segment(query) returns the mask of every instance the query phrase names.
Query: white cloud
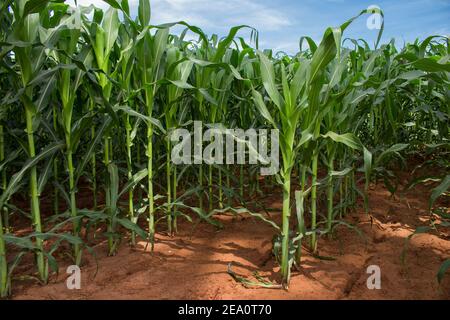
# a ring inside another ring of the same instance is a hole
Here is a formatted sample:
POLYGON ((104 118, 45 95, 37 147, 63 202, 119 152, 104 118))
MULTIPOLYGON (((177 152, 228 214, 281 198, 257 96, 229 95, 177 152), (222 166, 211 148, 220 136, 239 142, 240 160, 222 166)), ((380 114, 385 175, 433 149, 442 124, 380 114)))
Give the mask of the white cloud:
MULTIPOLYGON (((86 6, 93 5, 100 8, 105 9, 109 7, 109 5, 105 2, 102 0, 77 0, 77 4, 82 6, 86 6)), ((72 6, 75 6, 75 0, 67 0, 66 3, 72 6)))
POLYGON ((299 42, 297 41, 289 41, 277 43, 273 41, 267 45, 272 45, 274 46, 273 50, 274 52, 283 51, 289 53, 293 53, 298 51, 299 49, 299 42))
MULTIPOLYGON (((286 14, 280 11, 275 8, 264 5, 255 0, 218 0, 214 1, 208 0, 150 0, 151 5, 152 23, 158 24, 183 20, 190 24, 205 28, 227 29, 231 26, 243 24, 249 25, 261 31, 267 31, 278 30, 292 24, 286 14)), ((78 5, 86 6, 93 5, 105 9, 110 6, 102 0, 77 0, 78 5)), ((136 14, 139 0, 129 0, 129 4, 131 12, 136 14)), ((68 0, 67 3, 73 6, 75 5, 75 0, 68 0)))
POLYGON ((206 28, 228 28, 233 25, 246 24, 254 27, 259 30, 277 30, 292 24, 286 15, 274 8, 269 7, 255 1, 247 0, 218 0, 214 1, 202 0, 155 0, 150 3, 152 3, 152 18, 155 23, 162 23, 183 20, 191 24, 206 28))

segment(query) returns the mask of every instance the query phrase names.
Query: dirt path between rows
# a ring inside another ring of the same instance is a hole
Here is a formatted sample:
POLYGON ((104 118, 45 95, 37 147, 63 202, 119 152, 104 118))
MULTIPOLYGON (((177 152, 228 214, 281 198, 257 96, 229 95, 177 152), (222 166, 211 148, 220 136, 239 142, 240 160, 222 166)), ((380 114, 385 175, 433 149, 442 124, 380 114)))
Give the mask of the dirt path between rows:
MULTIPOLYGON (((181 223, 179 234, 172 238, 158 233, 154 254, 141 241, 134 250, 124 243, 115 257, 107 257, 105 243, 99 244, 96 248, 98 263, 97 274, 95 259, 86 255, 87 262, 82 268, 82 286, 80 290, 67 290, 65 280, 68 276, 65 272, 66 266, 61 265, 60 275, 44 287, 29 281, 18 281, 14 287, 14 299, 450 299, 450 273, 445 277, 443 283, 439 286, 436 279, 437 270, 443 261, 450 256, 450 237, 440 238, 434 235, 423 234, 413 237, 406 255, 406 264, 402 265, 401 258, 405 238, 418 226, 426 224, 429 188, 423 186, 393 199, 385 188, 379 185, 370 191, 370 216, 365 215, 362 208, 346 217, 346 221, 355 224, 366 237, 361 237, 358 233, 343 226, 339 227, 333 240, 323 236, 319 241, 320 255, 336 257, 334 261, 316 259, 307 254, 302 260, 302 271, 293 273, 289 290, 258 288, 246 288, 232 278, 227 272, 227 266, 232 261, 234 265, 233 270, 240 275, 254 279, 253 272, 258 271, 261 276, 270 281, 278 280, 278 268, 271 258, 271 240, 275 230, 269 225, 252 217, 223 215, 215 217, 223 222, 224 227, 221 231, 203 222, 192 231, 192 224, 181 223), (368 290, 366 283, 368 275, 366 271, 369 265, 378 265, 381 269, 381 290, 368 290)), ((281 208, 281 197, 268 198, 271 208, 281 208)))

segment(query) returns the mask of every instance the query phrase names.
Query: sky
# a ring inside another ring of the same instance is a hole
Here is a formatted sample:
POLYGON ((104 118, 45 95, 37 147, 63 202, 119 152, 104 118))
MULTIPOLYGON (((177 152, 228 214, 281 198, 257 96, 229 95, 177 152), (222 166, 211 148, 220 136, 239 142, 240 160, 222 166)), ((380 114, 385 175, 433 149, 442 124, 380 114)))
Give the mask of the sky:
MULTIPOLYGON (((259 48, 270 48, 275 51, 284 51, 292 55, 299 50, 299 38, 306 35, 312 37, 316 41, 320 41, 326 28, 338 26, 361 11, 372 5, 378 6, 384 13, 385 30, 383 34, 382 43, 386 43, 394 37, 397 45, 401 47, 405 41, 413 41, 417 38, 422 39, 430 35, 450 35, 450 0, 382 0, 278 0, 152 0, 151 5, 151 24, 158 24, 182 20, 201 28, 208 34, 215 33, 224 37, 232 26, 243 24, 250 25, 259 31, 259 48)), ((377 29, 368 29, 367 24, 368 14, 361 17, 349 26, 343 37, 362 38, 373 45, 378 33, 377 29)), ((108 5, 101 0, 78 0, 78 5, 93 5, 107 9, 108 5)), ((138 0, 129 0, 131 12, 135 16, 137 12, 138 0)), ((249 32, 243 31, 241 35, 248 38, 249 32)), ((73 4, 74 0, 67 1, 73 4)))

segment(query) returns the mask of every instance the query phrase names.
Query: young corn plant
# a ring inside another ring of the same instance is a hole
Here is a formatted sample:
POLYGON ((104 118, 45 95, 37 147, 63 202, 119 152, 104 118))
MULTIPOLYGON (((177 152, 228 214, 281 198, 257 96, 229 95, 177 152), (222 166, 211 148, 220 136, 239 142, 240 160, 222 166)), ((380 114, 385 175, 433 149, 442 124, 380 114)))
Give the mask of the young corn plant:
MULTIPOLYGON (((9 217, 9 213, 7 207, 0 207, 0 298, 6 298, 10 293, 10 283, 8 277, 8 266, 6 245, 3 237, 6 230, 7 232, 9 217)), ((5 162, 5 151, 6 145, 4 127, 3 123, 7 116, 7 109, 3 102, 0 106, 0 163, 5 162)), ((3 194, 6 191, 7 185, 6 169, 4 166, 1 170, 1 188, 3 194)), ((5 18, 2 14, 0 23, 1 21, 2 40, 6 40, 4 35, 3 26, 4 22, 11 22, 11 18, 10 15, 5 15, 5 18)), ((4 84, 8 80, 6 72, 4 72, 2 67, 0 70, 0 82, 3 88, 4 84)), ((7 93, 2 90, 2 94, 7 93)))
POLYGON ((280 183, 282 184, 283 196, 282 223, 281 274, 283 287, 287 288, 289 284, 290 272, 292 261, 290 258, 289 237, 289 223, 291 212, 290 200, 291 188, 291 175, 292 169, 295 163, 295 151, 294 146, 296 130, 299 124, 299 120, 300 112, 306 101, 304 97, 304 90, 307 84, 307 79, 306 75, 309 71, 310 66, 308 62, 300 65, 293 75, 289 80, 284 65, 280 64, 278 69, 281 77, 281 82, 282 86, 280 91, 276 81, 274 66, 267 55, 258 51, 259 63, 259 68, 264 88, 274 107, 270 109, 276 110, 274 117, 270 112, 261 93, 254 88, 252 92, 254 101, 261 114, 269 124, 280 131, 279 137, 280 149, 282 157, 282 163, 280 175, 280 183))
MULTIPOLYGON (((66 167, 68 172, 69 178, 70 210, 70 215, 73 219, 73 236, 78 237, 81 230, 81 222, 77 215, 76 192, 77 187, 76 183, 75 170, 73 155, 76 150, 78 133, 73 123, 74 106, 84 75, 84 70, 77 68, 61 68, 58 74, 58 90, 61 101, 62 108, 61 113, 61 122, 64 133, 66 145, 66 167)), ((67 65, 71 63, 72 59, 76 59, 85 66, 90 65, 93 58, 92 53, 89 47, 85 47, 81 52, 76 51, 81 32, 81 25, 76 26, 75 19, 81 20, 80 13, 78 10, 77 13, 69 16, 67 20, 61 22, 58 41, 56 45, 58 49, 55 54, 57 63, 67 65)), ((73 256, 76 264, 80 266, 82 254, 79 244, 75 244, 73 250, 73 256)))
MULTIPOLYGON (((336 58, 340 61, 342 33, 356 19, 369 11, 363 10, 356 16, 350 19, 340 26, 336 28, 328 28, 325 32, 321 42, 317 48, 312 41, 309 41, 311 47, 314 52, 310 60, 311 68, 308 78, 307 93, 308 106, 302 128, 302 136, 300 140, 299 147, 306 142, 305 147, 306 150, 312 150, 311 169, 312 174, 311 181, 311 226, 312 232, 310 245, 313 253, 317 252, 317 232, 313 232, 317 230, 317 203, 318 167, 320 142, 320 138, 329 138, 337 142, 343 143, 354 148, 361 148, 360 144, 355 141, 355 137, 350 134, 339 135, 333 132, 329 132, 322 136, 320 135, 321 125, 330 105, 329 94, 331 87, 326 87, 326 77, 328 65, 336 58), (325 91, 325 100, 322 100, 324 96, 320 94, 325 91)), ((332 84, 338 77, 342 69, 336 68, 329 81, 332 84)), ((334 156, 333 149, 329 148, 330 161, 334 156)), ((377 45, 383 30, 382 24, 377 40, 377 45)), ((331 212, 332 206, 329 201, 329 215, 331 212)), ((327 224, 331 226, 331 219, 327 224)))
MULTIPOLYGON (((135 33, 129 22, 121 25, 119 31, 120 55, 118 59, 117 66, 115 73, 119 83, 121 92, 121 97, 120 101, 130 110, 135 110, 136 106, 135 95, 132 91, 132 81, 136 80, 132 77, 134 68, 135 58, 135 51, 133 50, 135 33)), ((123 121, 123 125, 125 129, 126 141, 125 140, 126 148, 127 178, 131 181, 133 174, 133 144, 140 122, 140 117, 135 122, 129 112, 124 112, 122 116, 123 121)), ((134 188, 130 188, 128 192, 128 209, 131 222, 137 223, 137 217, 135 216, 134 199, 134 188)), ((134 230, 131 235, 131 244, 135 246, 136 240, 136 236, 134 230)))
MULTIPOLYGON (((20 0, 11 4, 14 17, 10 35, 6 42, 23 44, 12 46, 12 50, 20 70, 21 93, 20 100, 25 110, 27 141, 28 142, 27 151, 29 158, 32 159, 36 157, 35 136, 37 108, 34 102, 33 91, 36 81, 46 57, 43 46, 33 46, 38 39, 38 33, 40 25, 39 15, 36 11, 34 7, 29 5, 31 1, 20 0)), ((29 185, 30 191, 31 213, 33 229, 37 232, 42 232, 42 227, 38 187, 38 180, 37 167, 34 165, 30 167, 30 181, 29 185)), ((48 265, 43 253, 43 240, 38 237, 35 239, 38 250, 36 256, 38 271, 40 279, 45 283, 48 281, 48 265)), ((2 195, 6 195, 5 191, 2 195)))
POLYGON ((142 0, 139 4, 138 13, 141 30, 136 40, 137 64, 138 72, 140 76, 140 87, 143 92, 144 99, 147 130, 147 138, 146 153, 147 159, 148 181, 147 191, 148 197, 148 216, 149 238, 150 239, 152 251, 154 247, 155 225, 154 201, 153 178, 153 150, 154 124, 151 118, 153 117, 154 101, 157 92, 160 86, 157 81, 161 79, 162 73, 162 57, 166 50, 168 42, 169 28, 159 28, 153 36, 148 26, 150 22, 150 8, 149 1, 142 0))
POLYGON ((166 164, 167 202, 169 205, 167 215, 168 234, 171 234, 177 231, 177 209, 170 204, 172 200, 177 199, 177 167, 171 165, 171 148, 170 133, 180 125, 180 120, 186 112, 182 110, 181 99, 183 92, 186 88, 190 89, 194 88, 187 83, 189 77, 194 63, 186 58, 185 55, 177 46, 171 46, 167 51, 167 66, 166 70, 167 74, 166 78, 170 81, 167 87, 167 100, 164 106, 164 115, 165 119, 167 136, 166 145, 166 164))
MULTIPOLYGON (((108 108, 110 101, 112 89, 112 83, 110 79, 112 73, 111 58, 112 51, 118 36, 119 28, 119 20, 117 10, 113 8, 108 8, 103 17, 103 12, 96 9, 94 15, 94 22, 84 26, 87 30, 89 40, 92 47, 97 65, 100 70, 98 73, 98 82, 102 91, 102 100, 105 104, 105 107, 108 108)), ((112 144, 111 135, 109 129, 104 136, 104 164, 107 169, 112 161, 112 144)), ((108 226, 108 240, 109 254, 112 255, 116 252, 114 250, 113 227, 110 223, 108 226)), ((108 209, 113 206, 110 199, 111 192, 108 179, 106 179, 105 192, 105 204, 108 209)), ((108 110, 111 114, 116 122, 118 121, 114 111, 108 110)), ((108 220, 111 224, 112 219, 108 220)))

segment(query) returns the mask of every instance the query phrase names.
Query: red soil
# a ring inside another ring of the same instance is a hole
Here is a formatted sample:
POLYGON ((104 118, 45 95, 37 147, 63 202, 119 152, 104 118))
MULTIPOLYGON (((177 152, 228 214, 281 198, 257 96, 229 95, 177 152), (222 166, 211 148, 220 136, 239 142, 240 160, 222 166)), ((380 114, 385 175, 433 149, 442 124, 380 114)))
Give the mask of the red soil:
MULTIPOLYGON (((270 281, 278 280, 278 268, 271 254, 271 240, 275 230, 269 225, 252 217, 224 215, 217 216, 224 224, 222 231, 202 222, 194 229, 191 223, 180 223, 179 234, 172 238, 159 233, 153 254, 141 241, 133 250, 124 241, 115 257, 106 257, 106 242, 99 243, 95 248, 98 261, 98 269, 94 258, 86 253, 85 264, 82 268, 82 284, 80 290, 67 290, 65 280, 68 276, 65 272, 68 263, 61 263, 59 276, 52 278, 50 284, 43 286, 31 281, 15 281, 13 299, 450 299, 450 271, 439 286, 436 279, 437 270, 443 261, 450 256, 450 238, 448 233, 440 237, 430 234, 421 234, 412 238, 407 252, 405 265, 400 260, 406 237, 412 233, 416 227, 428 223, 427 205, 430 187, 420 186, 392 199, 388 191, 380 184, 370 191, 370 215, 365 215, 362 208, 347 216, 345 220, 356 225, 366 237, 366 241, 354 231, 342 226, 338 228, 334 238, 322 237, 319 241, 320 256, 334 256, 334 261, 317 259, 307 254, 303 257, 301 271, 293 272, 289 290, 258 288, 246 288, 227 274, 227 265, 232 262, 236 273, 254 280, 253 272, 258 271, 260 275, 270 281), (381 266, 381 290, 369 290, 366 285, 368 265, 381 266)), ((281 196, 270 196, 265 201, 272 208, 281 209, 281 196)), ((279 220, 279 209, 273 213, 272 219, 279 220)))

